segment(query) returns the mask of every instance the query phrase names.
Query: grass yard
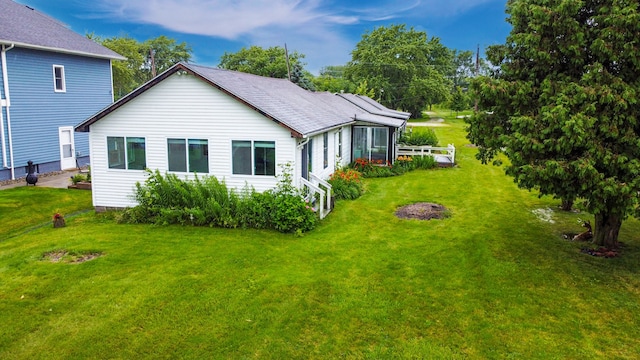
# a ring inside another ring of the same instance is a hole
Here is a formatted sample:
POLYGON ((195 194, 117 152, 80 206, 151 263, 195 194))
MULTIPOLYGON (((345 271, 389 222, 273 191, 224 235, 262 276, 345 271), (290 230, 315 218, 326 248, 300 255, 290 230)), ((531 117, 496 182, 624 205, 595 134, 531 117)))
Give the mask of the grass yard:
POLYGON ((267 359, 312 358, 385 359, 392 358, 636 359, 640 353, 640 226, 636 219, 624 222, 619 239, 626 244, 621 258, 603 259, 579 253, 583 245, 561 239, 564 231, 580 232, 579 219, 589 215, 551 211, 553 223, 542 220, 533 211, 539 209, 557 209, 558 201, 518 189, 499 167, 480 165, 464 136, 464 122, 444 111, 447 126, 435 128, 441 144, 456 144, 458 168, 411 172, 399 177, 366 180, 367 193, 356 201, 341 201, 317 229, 300 238, 271 231, 115 224, 109 217, 89 212, 67 217, 67 227, 54 229, 49 224, 54 211, 71 214, 90 207, 90 192, 36 188, 1 190, 0 194, 0 359, 132 358, 252 358, 267 359), (447 207, 452 215, 448 219, 425 221, 396 219, 395 208, 415 202, 437 202, 447 207), (64 249, 72 253, 101 253, 99 258, 78 264, 43 260, 43 253, 64 249))

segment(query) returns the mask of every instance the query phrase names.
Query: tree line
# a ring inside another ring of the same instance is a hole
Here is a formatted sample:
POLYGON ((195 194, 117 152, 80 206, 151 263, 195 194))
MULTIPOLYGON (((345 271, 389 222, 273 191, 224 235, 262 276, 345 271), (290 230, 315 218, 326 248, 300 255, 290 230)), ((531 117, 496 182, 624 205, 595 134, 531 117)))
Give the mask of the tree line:
MULTIPOLYGON (((381 26, 364 34, 352 52, 352 60, 343 65, 329 65, 321 69, 319 75, 315 76, 305 69, 305 55, 296 51, 288 51, 280 46, 265 48, 253 46, 243 48, 237 52, 224 52, 217 67, 276 78, 288 78, 303 88, 312 91, 346 92, 366 95, 391 108, 410 112, 415 117, 421 117, 423 110, 434 104, 449 103, 453 110, 458 111, 469 108, 471 102, 468 95, 469 79, 475 75, 475 64, 472 51, 452 50, 443 45, 437 37, 428 37, 426 33, 401 25, 381 26)), ((115 99, 120 98, 179 61, 190 61, 192 56, 192 49, 188 44, 163 36, 140 42, 128 36, 104 38, 89 34, 90 38, 126 57, 126 61, 113 61, 113 70, 115 99)))

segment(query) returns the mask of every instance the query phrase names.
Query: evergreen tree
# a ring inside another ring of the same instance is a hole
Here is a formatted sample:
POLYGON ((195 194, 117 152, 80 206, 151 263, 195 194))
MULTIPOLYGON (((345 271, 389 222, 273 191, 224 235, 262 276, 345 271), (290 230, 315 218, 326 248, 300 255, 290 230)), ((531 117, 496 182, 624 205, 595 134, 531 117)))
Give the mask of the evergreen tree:
POLYGON ((469 139, 481 147, 477 157, 484 162, 490 161, 499 152, 504 152, 510 161, 505 170, 520 187, 539 190, 542 195, 553 195, 561 199, 585 198, 587 210, 595 215, 594 240, 597 244, 615 249, 622 221, 631 214, 637 215, 640 190, 640 78, 640 18, 638 1, 600 0, 571 1, 553 0, 510 0, 506 6, 512 30, 505 44, 490 47, 487 52, 489 60, 496 66, 493 77, 481 77, 472 84, 478 95, 479 112, 470 119, 469 139))

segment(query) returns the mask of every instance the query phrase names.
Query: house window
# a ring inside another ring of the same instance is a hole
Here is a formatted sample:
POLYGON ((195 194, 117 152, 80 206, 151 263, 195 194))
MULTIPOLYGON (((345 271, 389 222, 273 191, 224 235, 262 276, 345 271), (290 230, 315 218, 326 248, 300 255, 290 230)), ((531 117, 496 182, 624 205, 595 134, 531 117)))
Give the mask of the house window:
POLYGON ((65 92, 66 90, 65 77, 64 70, 64 66, 57 65, 53 65, 53 66, 54 88, 55 92, 65 92))
POLYGON ((208 140, 200 139, 167 139, 168 153, 168 171, 183 172, 209 173, 208 158, 208 140))
POLYGON ((308 151, 307 155, 308 157, 308 172, 311 173, 313 172, 313 139, 310 139, 308 143, 307 149, 308 151))
POLYGON ((263 141, 254 141, 255 167, 254 175, 264 175, 275 176, 275 142, 263 141))
POLYGON ((354 158, 363 158, 372 161, 382 161, 386 162, 388 159, 388 143, 389 137, 388 128, 382 127, 354 127, 354 139, 353 154, 354 158))
POLYGON ((238 141, 234 140, 232 143, 232 173, 238 175, 258 175, 275 176, 275 142, 271 141, 238 141))
POLYGON ((327 168, 328 166, 328 134, 326 131, 323 135, 323 164, 324 168, 327 168))
POLYGON ((373 140, 373 147, 377 149, 379 149, 384 148, 386 153, 386 149, 388 141, 388 129, 386 128, 374 128, 372 129, 373 135, 372 134, 373 140))
POLYGON ((338 130, 338 155, 341 159, 343 155, 342 150, 342 128, 339 132, 338 130))
POLYGON ((146 167, 146 152, 145 139, 142 137, 107 137, 108 163, 108 167, 112 169, 144 170, 146 167))

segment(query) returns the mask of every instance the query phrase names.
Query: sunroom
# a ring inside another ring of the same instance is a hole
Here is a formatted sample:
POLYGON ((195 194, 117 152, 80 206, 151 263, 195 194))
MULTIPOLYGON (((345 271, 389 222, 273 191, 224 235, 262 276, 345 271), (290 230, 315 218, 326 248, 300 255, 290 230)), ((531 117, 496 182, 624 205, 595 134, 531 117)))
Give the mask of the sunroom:
MULTIPOLYGON (((365 159, 371 162, 383 164, 392 163, 396 157, 396 141, 405 127, 406 123, 406 119, 395 119, 373 115, 367 115, 366 121, 359 121, 353 126, 352 133, 352 147, 353 161, 359 158, 365 159)), ((359 115, 356 120, 364 120, 362 115, 359 115)))

